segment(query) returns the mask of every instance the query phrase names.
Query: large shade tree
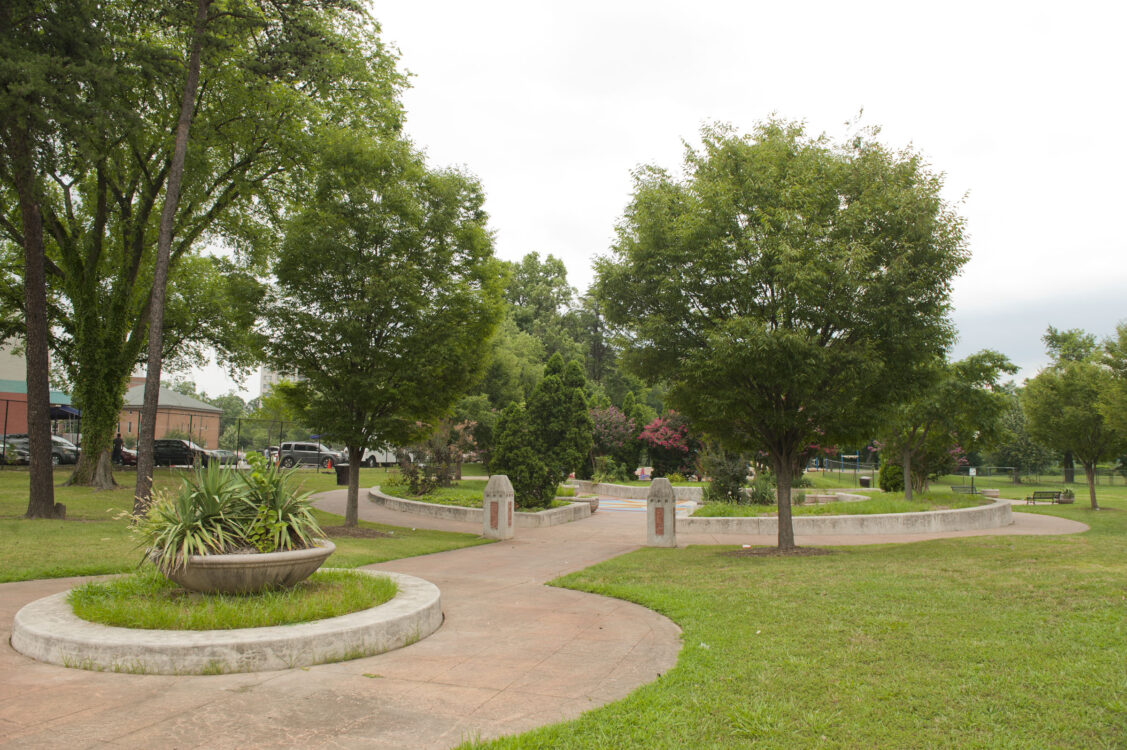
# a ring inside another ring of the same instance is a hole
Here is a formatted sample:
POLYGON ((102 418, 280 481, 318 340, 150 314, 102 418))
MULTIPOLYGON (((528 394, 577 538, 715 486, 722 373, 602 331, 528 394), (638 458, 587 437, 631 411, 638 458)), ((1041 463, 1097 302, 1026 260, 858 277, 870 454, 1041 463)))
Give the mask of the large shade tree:
POLYGON ((49 335, 46 242, 43 205, 52 190, 47 177, 69 159, 59 144, 80 136, 99 122, 104 102, 95 94, 96 106, 79 94, 96 75, 101 63, 98 52, 104 31, 89 22, 92 3, 81 0, 62 0, 56 3, 13 0, 0 4, 0 251, 4 256, 4 272, 0 276, 0 288, 8 291, 0 300, 0 340, 23 339, 26 355, 27 414, 30 460, 28 517, 64 517, 66 508, 54 503, 52 466, 50 462, 49 367, 49 335))
POLYGON ((792 478, 802 470, 813 443, 859 443, 871 435, 886 405, 900 399, 916 381, 920 364, 942 353, 951 336, 946 316, 951 279, 967 259, 962 221, 941 196, 941 177, 929 171, 917 153, 888 151, 867 131, 842 144, 807 134, 801 125, 770 120, 745 137, 721 126, 704 129, 702 149, 687 151, 683 179, 651 166, 636 172, 634 194, 622 220, 612 255, 598 264, 599 291, 608 320, 626 330, 631 364, 639 375, 670 380, 668 400, 700 430, 734 451, 766 451, 778 480, 779 548, 794 548, 790 500, 792 478))
POLYGON ((295 371, 301 378, 291 390, 305 413, 305 421, 324 436, 347 446, 350 463, 346 525, 357 525, 359 470, 364 447, 409 444, 447 413, 482 371, 481 352, 500 319, 503 272, 493 256, 480 185, 460 172, 428 170, 421 156, 405 142, 351 131, 325 134, 314 188, 305 205, 289 224, 276 270, 277 294, 268 314, 269 358, 280 370, 295 371))
MULTIPOLYGON (((137 2, 85 2, 80 13, 62 13, 55 33, 70 34, 76 28, 96 29, 100 36, 85 57, 96 60, 64 105, 45 97, 44 106, 56 106, 50 118, 74 120, 73 111, 90 111, 79 127, 56 130, 48 143, 55 158, 40 160, 41 191, 38 206, 43 221, 52 346, 83 412, 83 455, 71 481, 109 487, 113 482, 106 460, 128 376, 142 359, 154 297, 154 269, 161 210, 172 173, 175 138, 193 43, 201 39, 197 10, 207 7, 197 96, 191 98, 191 137, 186 147, 182 186, 168 230, 168 290, 163 357, 177 354, 176 346, 215 346, 222 362, 248 366, 246 311, 259 299, 243 277, 217 298, 202 297, 183 314, 176 309, 180 285, 194 283, 187 259, 204 257, 202 247, 226 244, 235 263, 253 272, 264 267, 286 197, 303 184, 303 168, 315 132, 325 123, 348 124, 388 133, 397 131, 402 113, 396 96, 402 81, 366 13, 348 0, 280 0, 268 3, 228 0, 222 3, 156 4, 137 2)), ((19 190, 13 179, 0 176, 0 256, 13 254, 23 239, 10 197, 19 190)), ((0 292, 5 311, 23 308, 21 276, 4 278, 0 292)), ((213 258, 211 266, 218 280, 225 279, 230 263, 213 258)))

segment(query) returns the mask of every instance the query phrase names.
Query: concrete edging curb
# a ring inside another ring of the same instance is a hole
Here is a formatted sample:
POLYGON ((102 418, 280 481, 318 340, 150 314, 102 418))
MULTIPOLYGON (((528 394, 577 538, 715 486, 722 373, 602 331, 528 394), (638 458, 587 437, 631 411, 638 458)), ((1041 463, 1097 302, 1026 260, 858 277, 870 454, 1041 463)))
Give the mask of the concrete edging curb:
POLYGON ((440 627, 443 619, 439 588, 427 580, 398 573, 363 570, 368 575, 391 577, 400 589, 393 599, 370 609, 308 623, 236 630, 186 631, 141 630, 100 625, 77 618, 66 601, 67 591, 34 601, 20 609, 14 618, 11 645, 16 651, 37 660, 68 667, 92 670, 152 674, 214 674, 279 670, 354 659, 394 650, 426 638, 440 627))
MULTIPOLYGON (((647 499, 650 487, 641 485, 621 485, 606 483, 600 483, 587 480, 571 480, 569 484, 577 488, 577 494, 589 494, 593 493, 601 496, 625 499, 647 499)), ((675 501, 702 501, 704 487, 681 486, 673 487, 675 501)))
MULTIPOLYGON (((484 521, 484 509, 444 505, 410 500, 387 495, 376 486, 368 489, 369 501, 395 511, 430 517, 482 525, 484 521)), ((583 519, 591 515, 591 504, 584 502, 572 502, 567 506, 533 513, 519 510, 513 514, 516 528, 537 528, 554 526, 583 519)))
MULTIPOLYGON (((792 516, 795 535, 861 535, 908 534, 977 530, 1003 527, 1013 523, 1012 510, 1008 502, 996 501, 989 505, 947 510, 884 514, 821 516, 792 516)), ((777 517, 685 517, 677 519, 677 531, 687 533, 778 534, 777 517)))

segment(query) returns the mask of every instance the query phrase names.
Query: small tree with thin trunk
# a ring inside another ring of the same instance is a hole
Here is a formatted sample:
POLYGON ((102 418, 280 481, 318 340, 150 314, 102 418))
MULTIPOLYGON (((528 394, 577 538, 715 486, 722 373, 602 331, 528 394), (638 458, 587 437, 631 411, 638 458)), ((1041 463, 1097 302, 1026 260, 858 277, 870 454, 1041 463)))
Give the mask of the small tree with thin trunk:
POLYGON ((1094 349, 1089 357, 1074 359, 1060 359, 1027 382, 1021 394, 1021 400, 1030 436, 1042 444, 1060 451, 1069 451, 1084 469, 1088 486, 1091 509, 1098 509, 1095 480, 1097 462, 1115 457, 1124 445, 1124 438, 1106 418, 1099 407, 1114 386, 1114 375, 1106 365, 1096 360, 1094 349))
POLYGON ((357 525, 359 471, 364 448, 387 444, 404 445, 420 437, 421 423, 434 423, 444 417, 482 370, 481 352, 501 317, 501 269, 494 259, 479 184, 458 172, 428 170, 419 154, 402 140, 378 140, 363 132, 326 133, 311 197, 289 223, 276 273, 278 289, 267 316, 270 361, 280 369, 298 372, 302 379, 285 392, 304 412, 306 422, 327 438, 347 445, 350 465, 346 525, 357 525))
POLYGON ((1011 374, 1017 370, 1003 354, 985 350, 953 363, 937 361, 931 365, 929 379, 916 395, 893 409, 883 428, 881 437, 890 458, 899 460, 902 467, 905 497, 911 501, 914 489, 923 490, 929 478, 937 475, 939 469, 950 460, 949 450, 956 446, 969 452, 991 444, 998 436, 1008 399, 998 380, 1005 373, 1011 374))

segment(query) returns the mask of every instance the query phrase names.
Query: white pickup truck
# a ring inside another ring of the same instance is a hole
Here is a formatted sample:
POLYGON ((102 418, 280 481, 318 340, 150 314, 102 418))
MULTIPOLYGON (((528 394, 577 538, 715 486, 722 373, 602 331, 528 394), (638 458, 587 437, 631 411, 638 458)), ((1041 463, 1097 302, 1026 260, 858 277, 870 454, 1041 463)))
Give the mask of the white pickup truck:
POLYGON ((388 466, 396 464, 396 451, 393 449, 377 450, 365 449, 362 459, 362 464, 367 467, 388 466))

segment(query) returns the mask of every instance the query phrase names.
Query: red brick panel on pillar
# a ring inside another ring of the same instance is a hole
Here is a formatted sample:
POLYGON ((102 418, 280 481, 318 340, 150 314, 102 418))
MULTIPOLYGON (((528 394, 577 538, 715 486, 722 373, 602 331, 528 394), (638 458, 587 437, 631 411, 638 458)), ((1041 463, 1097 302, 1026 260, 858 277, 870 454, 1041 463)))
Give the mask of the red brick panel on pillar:
POLYGON ((515 502, 514 491, 510 481, 506 475, 494 475, 489 478, 483 494, 483 536, 492 539, 511 539, 514 534, 514 520, 513 516, 515 502))
POLYGON ((657 478, 651 484, 647 498, 647 546, 664 547, 676 547, 676 518, 675 514, 676 508, 673 489, 667 478, 657 478))

